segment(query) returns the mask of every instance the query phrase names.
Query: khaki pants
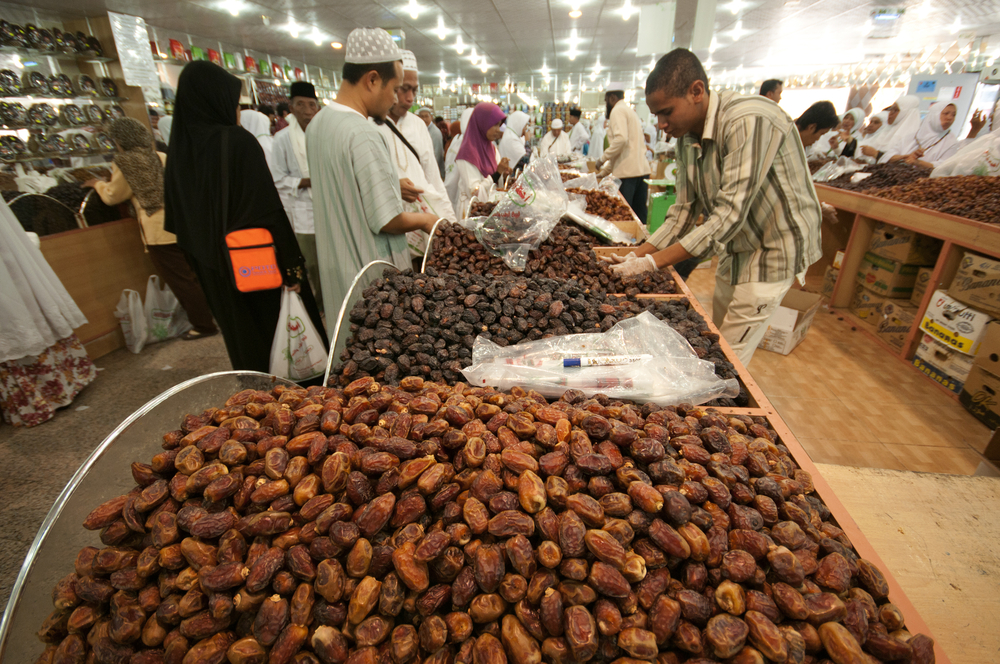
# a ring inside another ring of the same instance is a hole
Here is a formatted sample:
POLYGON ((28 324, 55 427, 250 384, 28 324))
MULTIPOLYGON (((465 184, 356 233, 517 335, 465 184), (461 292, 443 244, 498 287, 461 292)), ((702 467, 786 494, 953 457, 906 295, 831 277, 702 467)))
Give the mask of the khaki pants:
POLYGON ((303 234, 295 233, 296 237, 305 262, 310 285, 321 313, 323 313, 323 304, 320 275, 318 262, 316 236, 313 234, 303 234))
POLYGON ((717 276, 713 302, 713 321, 744 366, 748 365, 759 343, 767 329, 769 320, 792 285, 794 278, 773 283, 755 282, 745 283, 734 286, 717 276))

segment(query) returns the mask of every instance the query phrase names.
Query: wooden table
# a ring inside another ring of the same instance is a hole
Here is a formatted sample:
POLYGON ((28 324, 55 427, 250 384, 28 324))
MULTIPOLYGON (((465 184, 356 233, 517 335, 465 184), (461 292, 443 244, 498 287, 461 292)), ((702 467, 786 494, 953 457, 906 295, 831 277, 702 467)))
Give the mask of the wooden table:
POLYGON ((994 664, 1000 660, 1000 533, 1000 478, 930 474, 821 464, 819 470, 925 622, 940 647, 955 664, 994 664))

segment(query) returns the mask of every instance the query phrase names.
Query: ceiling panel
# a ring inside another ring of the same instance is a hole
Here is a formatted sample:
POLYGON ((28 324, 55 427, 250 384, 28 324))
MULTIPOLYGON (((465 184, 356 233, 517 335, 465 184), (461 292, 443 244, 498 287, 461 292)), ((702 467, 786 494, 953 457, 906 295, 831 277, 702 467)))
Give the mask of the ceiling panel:
MULTIPOLYGON (((109 10, 143 16, 151 26, 224 42, 235 47, 301 59, 310 64, 339 69, 343 63, 343 52, 330 48, 329 40, 345 41, 351 29, 368 25, 403 29, 424 70, 424 82, 434 81, 442 65, 450 77, 501 80, 507 75, 522 80, 546 66, 551 73, 570 77, 589 76, 599 56, 602 77, 629 78, 648 69, 650 57, 636 57, 637 14, 623 21, 620 11, 624 0, 580 0, 582 18, 572 20, 568 14, 574 0, 416 0, 421 9, 417 18, 410 17, 407 0, 242 0, 248 9, 234 18, 214 0, 26 0, 21 4, 74 15, 98 15, 109 10), (325 38, 320 47, 305 39, 294 39, 283 29, 293 17, 305 36, 315 27, 325 38), (469 59, 472 46, 492 66, 485 75, 469 59), (578 56, 572 60, 567 55, 572 29, 576 30, 578 56), (439 18, 450 34, 442 41, 436 34, 439 18), (460 56, 453 47, 459 35, 467 48, 460 56), (270 25, 266 27, 261 15, 269 17, 270 25)), ((742 2, 734 14, 732 0, 717 0, 714 49, 697 53, 705 61, 712 60, 712 75, 740 67, 755 72, 765 70, 780 78, 798 67, 860 60, 867 55, 921 50, 926 46, 950 42, 971 31, 978 37, 997 34, 990 47, 996 51, 1000 45, 1000 0, 905 0, 894 5, 906 9, 897 38, 868 40, 866 26, 872 8, 894 4, 892 0, 754 0, 742 2), (744 32, 737 41, 732 36, 737 24, 744 32)), ((689 43, 697 1, 679 0, 675 36, 664 35, 663 52, 689 43)), ((632 0, 636 7, 658 0, 632 0)))

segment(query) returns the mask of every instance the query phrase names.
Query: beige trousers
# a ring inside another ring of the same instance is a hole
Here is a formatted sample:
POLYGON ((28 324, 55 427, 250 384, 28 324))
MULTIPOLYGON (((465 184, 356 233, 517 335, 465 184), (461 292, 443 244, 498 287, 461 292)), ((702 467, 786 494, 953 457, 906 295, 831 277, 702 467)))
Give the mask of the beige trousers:
POLYGON ((794 278, 773 283, 753 282, 739 284, 735 286, 717 277, 713 300, 713 321, 744 366, 748 365, 759 343, 767 329, 769 320, 792 285, 794 278))

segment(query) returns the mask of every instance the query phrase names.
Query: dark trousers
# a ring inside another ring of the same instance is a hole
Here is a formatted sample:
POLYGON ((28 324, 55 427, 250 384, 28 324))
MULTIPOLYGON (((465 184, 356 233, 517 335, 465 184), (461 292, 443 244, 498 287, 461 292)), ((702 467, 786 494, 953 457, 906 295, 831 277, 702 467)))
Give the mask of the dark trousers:
POLYGON ((648 186, 645 181, 647 176, 641 177, 623 178, 621 181, 620 192, 626 200, 642 224, 647 224, 647 200, 648 186))
POLYGON ((202 334, 210 334, 216 331, 212 313, 197 277, 179 246, 175 244, 147 246, 150 258, 155 268, 174 294, 185 311, 195 331, 202 334))

